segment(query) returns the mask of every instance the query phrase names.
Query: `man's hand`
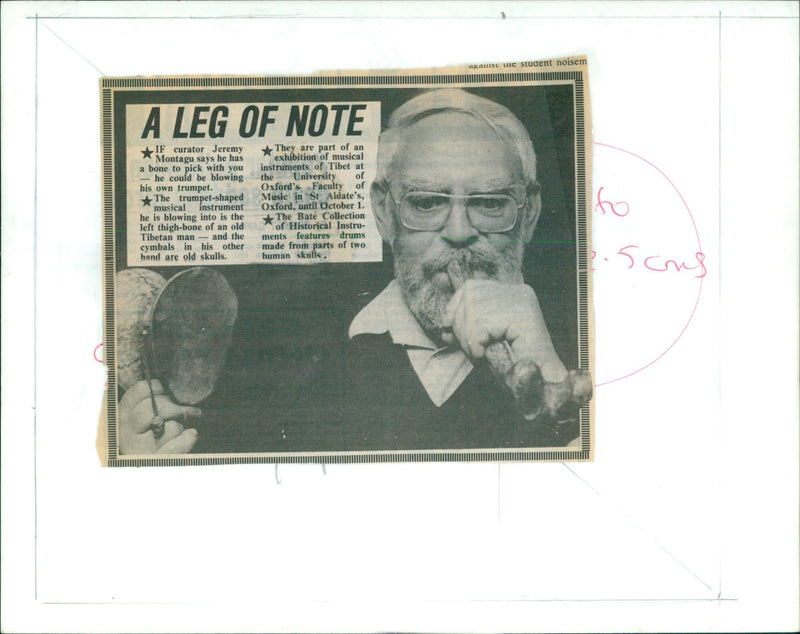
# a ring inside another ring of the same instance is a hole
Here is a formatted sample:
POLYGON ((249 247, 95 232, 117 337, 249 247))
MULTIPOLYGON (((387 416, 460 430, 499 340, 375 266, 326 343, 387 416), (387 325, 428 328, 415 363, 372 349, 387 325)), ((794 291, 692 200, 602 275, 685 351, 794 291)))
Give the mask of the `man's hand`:
POLYGON ((582 370, 567 371, 554 349, 533 288, 522 284, 503 284, 490 280, 466 280, 453 296, 445 316, 443 340, 449 345, 458 344, 473 361, 485 357, 494 371, 503 381, 513 394, 522 413, 528 420, 544 422, 563 422, 574 420, 580 407, 591 398, 592 384, 590 373, 582 370))
POLYGON ((563 382, 568 372, 555 351, 534 291, 531 287, 523 284, 502 284, 493 280, 469 279, 456 292, 448 305, 443 324, 446 329, 450 328, 452 332, 444 331, 443 340, 449 345, 458 344, 471 359, 480 359, 486 355, 486 348, 494 342, 507 341, 511 348, 515 360, 528 359, 536 363, 545 381, 555 383, 563 382))
POLYGON ((177 405, 166 396, 164 388, 158 380, 151 381, 159 416, 163 421, 163 434, 153 427, 154 415, 150 394, 150 389, 146 380, 142 380, 132 386, 125 394, 119 403, 118 418, 119 448, 121 454, 187 454, 193 447, 197 439, 197 430, 183 428, 188 418, 200 416, 202 411, 194 407, 177 405))

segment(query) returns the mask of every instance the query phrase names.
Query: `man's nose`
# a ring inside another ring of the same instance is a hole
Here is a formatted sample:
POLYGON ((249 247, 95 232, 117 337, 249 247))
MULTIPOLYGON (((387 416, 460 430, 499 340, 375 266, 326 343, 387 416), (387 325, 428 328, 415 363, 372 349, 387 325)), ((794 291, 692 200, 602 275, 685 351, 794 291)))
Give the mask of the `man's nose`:
POLYGON ((461 200, 454 200, 451 207, 447 221, 441 232, 441 238, 453 246, 468 246, 476 241, 479 236, 479 233, 470 221, 468 216, 465 202, 461 200))

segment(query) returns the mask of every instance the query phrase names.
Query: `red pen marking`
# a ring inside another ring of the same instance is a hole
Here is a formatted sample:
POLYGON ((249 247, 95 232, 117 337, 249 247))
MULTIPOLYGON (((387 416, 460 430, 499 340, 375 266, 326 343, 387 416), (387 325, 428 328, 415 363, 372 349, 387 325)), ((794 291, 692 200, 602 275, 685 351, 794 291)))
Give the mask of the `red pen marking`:
POLYGON ((697 276, 700 280, 697 298, 687 321, 680 332, 672 343, 657 357, 645 365, 623 376, 611 380, 596 384, 595 386, 605 385, 619 381, 638 373, 657 362, 669 352, 681 338, 688 328, 694 317, 701 297, 703 286, 703 279, 705 275, 706 269, 703 263, 705 256, 702 250, 699 233, 691 211, 681 193, 667 175, 656 166, 642 157, 634 153, 615 146, 598 142, 593 144, 619 151, 634 157, 642 161, 657 171, 670 185, 679 197, 685 208, 691 221, 697 241, 698 247, 697 256, 698 262, 702 267, 703 275, 697 276))
MULTIPOLYGON (((695 258, 697 263, 693 265, 689 265, 684 261, 680 262, 674 259, 668 259, 663 262, 663 266, 659 267, 657 261, 663 257, 660 255, 652 255, 645 257, 642 263, 645 268, 653 272, 663 273, 673 269, 675 272, 690 271, 700 268, 700 274, 693 276, 698 279, 703 278, 707 275, 707 270, 704 263, 705 255, 703 252, 695 252, 695 258)), ((620 248, 616 253, 628 259, 627 269, 632 269, 636 263, 636 259, 629 253, 625 250, 632 249, 639 249, 638 245, 633 244, 620 248)), ((592 250, 592 261, 597 256, 597 252, 592 250)), ((608 261, 607 256, 602 259, 608 261)), ((598 269, 592 268, 593 271, 598 269)))
POLYGON ((597 193, 597 202, 594 208, 595 212, 599 210, 604 216, 609 211, 619 217, 626 217, 630 211, 630 207, 628 203, 624 201, 617 201, 616 203, 602 199, 601 197, 604 187, 601 186, 597 193), (623 204, 625 209, 624 213, 617 210, 616 206, 622 206, 623 204))
POLYGON ((660 255, 650 256, 644 259, 644 266, 651 271, 660 272, 665 272, 669 270, 671 264, 675 267, 675 271, 679 272, 682 270, 694 270, 698 268, 702 268, 700 274, 694 277, 699 279, 705 277, 707 272, 704 262, 705 256, 702 252, 698 252, 694 254, 698 264, 693 266, 689 266, 684 262, 679 263, 675 260, 671 259, 665 261, 662 268, 657 268, 649 263, 651 260, 655 260, 661 257, 660 255))
MULTIPOLYGON (((93 356, 95 360, 99 363, 103 363, 103 359, 98 357, 98 351, 105 345, 101 342, 96 346, 95 347, 93 351, 93 356)), ((108 382, 107 381, 103 384, 107 389, 108 385, 108 382)))
POLYGON ((626 249, 637 248, 639 247, 636 245, 628 245, 623 247, 618 250, 617 254, 626 257, 630 260, 630 265, 629 263, 628 269, 633 268, 635 261, 633 257, 629 254, 625 252, 626 249))

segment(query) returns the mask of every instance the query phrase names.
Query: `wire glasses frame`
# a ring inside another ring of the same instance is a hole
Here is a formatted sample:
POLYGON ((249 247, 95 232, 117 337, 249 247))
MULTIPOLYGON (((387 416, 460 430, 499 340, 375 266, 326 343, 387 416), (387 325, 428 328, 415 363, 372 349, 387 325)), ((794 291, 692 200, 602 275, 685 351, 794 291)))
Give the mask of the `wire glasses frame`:
POLYGON ((455 202, 459 201, 463 202, 469 222, 481 233, 503 233, 515 228, 519 215, 519 210, 525 206, 527 199, 525 188, 520 185, 514 185, 506 190, 513 193, 482 193, 466 195, 456 195, 438 192, 417 191, 413 190, 405 192, 398 201, 391 192, 391 187, 387 186, 388 194, 398 209, 398 217, 405 228, 416 231, 437 231, 443 228, 446 224, 455 202))

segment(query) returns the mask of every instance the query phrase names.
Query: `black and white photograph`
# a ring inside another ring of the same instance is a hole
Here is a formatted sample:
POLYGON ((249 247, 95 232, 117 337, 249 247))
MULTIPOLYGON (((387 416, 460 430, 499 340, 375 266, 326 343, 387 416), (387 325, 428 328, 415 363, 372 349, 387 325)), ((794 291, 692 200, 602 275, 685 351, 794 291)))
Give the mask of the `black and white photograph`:
POLYGON ((568 59, 529 69, 468 68, 431 75, 380 75, 283 79, 287 87, 240 88, 260 82, 238 78, 103 79, 105 130, 113 132, 113 190, 104 195, 113 208, 113 228, 106 234, 106 323, 109 376, 115 359, 117 391, 109 390, 109 458, 121 464, 140 456, 232 456, 290 461, 590 459, 591 449, 592 348, 586 203, 588 109, 580 59, 568 59))

